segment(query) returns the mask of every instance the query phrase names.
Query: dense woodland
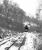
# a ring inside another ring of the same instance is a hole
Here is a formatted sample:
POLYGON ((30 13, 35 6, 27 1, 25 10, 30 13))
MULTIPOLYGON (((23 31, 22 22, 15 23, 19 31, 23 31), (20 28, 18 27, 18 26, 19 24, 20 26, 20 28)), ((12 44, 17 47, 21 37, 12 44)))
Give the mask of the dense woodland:
MULTIPOLYGON (((36 27, 32 26, 34 27, 31 26, 29 30, 30 31, 36 31, 42 33, 42 19, 41 21, 36 18, 31 18, 28 16, 26 16, 25 12, 20 8, 19 8, 18 4, 14 3, 13 5, 10 3, 8 3, 8 0, 4 0, 2 5, 1 3, 0 6, 0 27, 4 28, 5 29, 6 29, 19 32, 24 32, 25 31, 24 28, 23 22, 25 21, 32 22, 40 26, 38 28, 38 26, 36 27)), ((1 29, 2 28, 0 28, 0 29, 1 29)))

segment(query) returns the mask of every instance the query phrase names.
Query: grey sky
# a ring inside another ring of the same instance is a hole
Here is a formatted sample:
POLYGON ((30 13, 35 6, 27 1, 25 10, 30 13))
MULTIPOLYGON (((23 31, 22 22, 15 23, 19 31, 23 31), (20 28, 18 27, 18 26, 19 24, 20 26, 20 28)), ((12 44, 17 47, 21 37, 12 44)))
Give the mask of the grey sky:
POLYGON ((19 4, 20 8, 21 8, 26 12, 27 16, 28 14, 35 15, 36 11, 36 10, 38 7, 38 0, 11 0, 19 4))

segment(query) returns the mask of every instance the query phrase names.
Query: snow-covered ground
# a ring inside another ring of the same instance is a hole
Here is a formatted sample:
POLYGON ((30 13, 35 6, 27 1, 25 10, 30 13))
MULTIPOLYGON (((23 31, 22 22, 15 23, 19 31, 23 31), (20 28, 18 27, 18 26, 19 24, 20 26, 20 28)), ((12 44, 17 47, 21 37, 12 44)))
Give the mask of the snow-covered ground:
POLYGON ((26 40, 24 45, 20 47, 20 50, 37 50, 38 49, 38 45, 39 45, 39 39, 38 36, 39 34, 36 34, 32 32, 31 33, 25 32, 22 34, 20 33, 20 34, 19 33, 17 37, 11 37, 12 38, 6 39, 4 41, 3 44, 5 41, 8 41, 5 44, 1 45, 1 42, 0 42, 0 50, 5 50, 6 47, 10 47, 10 49, 9 50, 18 50, 19 49, 19 47, 15 46, 15 45, 13 45, 11 46, 11 44, 13 44, 13 41, 17 40, 17 43, 19 42, 20 44, 22 42, 21 39, 23 39, 24 38, 24 36, 26 37, 26 40), (36 43, 34 43, 36 39, 36 43), (19 37, 22 37, 19 39, 19 37), (34 45, 35 45, 35 48, 34 48, 34 45), (14 40, 14 39, 16 39, 14 40), (10 46, 11 46, 11 47, 10 46))
POLYGON ((21 49, 22 50, 22 48, 25 48, 23 50, 36 50, 36 49, 38 46, 39 42, 38 35, 37 35, 33 33, 26 33, 26 38, 25 45, 21 47, 21 49), (36 48, 34 48, 34 40, 35 38, 37 42, 35 43, 37 43, 36 48))

